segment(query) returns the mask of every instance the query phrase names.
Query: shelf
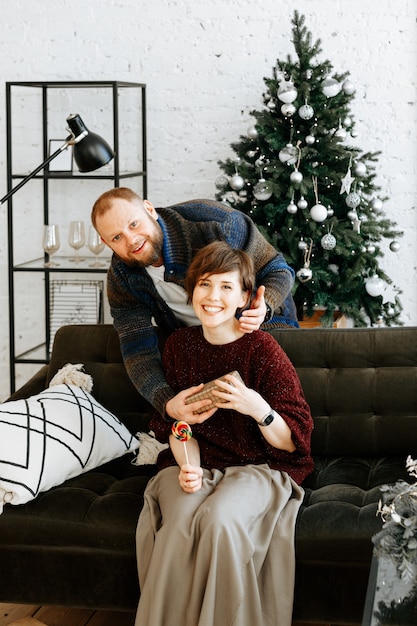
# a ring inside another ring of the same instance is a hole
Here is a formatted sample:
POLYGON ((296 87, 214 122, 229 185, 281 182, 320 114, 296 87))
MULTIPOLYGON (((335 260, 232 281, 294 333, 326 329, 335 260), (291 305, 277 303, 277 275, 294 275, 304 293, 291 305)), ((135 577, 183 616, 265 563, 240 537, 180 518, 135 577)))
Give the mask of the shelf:
POLYGON ((108 271, 111 259, 108 257, 100 257, 99 262, 106 264, 101 267, 95 267, 91 265, 96 259, 92 256, 81 255, 84 261, 75 262, 70 260, 70 257, 54 256, 54 261, 60 265, 56 267, 49 267, 45 266, 43 257, 14 266, 13 270, 17 272, 68 272, 85 272, 101 272, 103 273, 108 271))

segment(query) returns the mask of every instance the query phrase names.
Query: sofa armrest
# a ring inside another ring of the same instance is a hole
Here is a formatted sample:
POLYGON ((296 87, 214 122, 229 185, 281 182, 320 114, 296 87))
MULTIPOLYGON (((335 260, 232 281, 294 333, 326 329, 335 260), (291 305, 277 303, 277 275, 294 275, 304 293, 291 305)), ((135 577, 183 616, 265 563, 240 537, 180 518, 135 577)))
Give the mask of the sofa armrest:
POLYGON ((24 399, 39 393, 45 389, 47 385, 47 376, 49 367, 48 365, 44 365, 21 387, 12 394, 8 399, 9 401, 14 400, 24 399))

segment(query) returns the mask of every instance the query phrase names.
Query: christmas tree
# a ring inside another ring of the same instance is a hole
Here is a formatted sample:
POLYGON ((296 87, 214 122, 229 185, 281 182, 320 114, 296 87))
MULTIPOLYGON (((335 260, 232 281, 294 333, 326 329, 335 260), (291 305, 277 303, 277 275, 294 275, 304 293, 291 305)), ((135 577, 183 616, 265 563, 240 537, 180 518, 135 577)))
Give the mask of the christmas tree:
POLYGON ((380 244, 382 238, 390 239, 390 249, 395 252, 399 249, 398 239, 401 235, 393 222, 385 217, 380 187, 375 182, 378 152, 364 152, 350 143, 357 135, 350 106, 355 90, 348 73, 335 73, 329 61, 319 62, 317 58, 321 51, 320 39, 313 43, 311 34, 305 26, 305 18, 296 11, 292 21, 293 42, 298 59, 294 62, 289 54, 286 61, 277 60, 272 78, 264 78, 266 89, 262 95, 263 109, 250 112, 256 121, 232 148, 237 157, 218 162, 223 174, 216 181, 216 198, 248 214, 267 238, 283 255, 296 272, 296 279, 293 293, 299 316, 312 314, 315 308, 324 308, 323 325, 332 325, 334 311, 340 311, 357 326, 399 324, 399 316, 402 309, 398 296, 398 289, 391 287, 391 295, 386 296, 392 281, 378 264, 383 254, 380 244))

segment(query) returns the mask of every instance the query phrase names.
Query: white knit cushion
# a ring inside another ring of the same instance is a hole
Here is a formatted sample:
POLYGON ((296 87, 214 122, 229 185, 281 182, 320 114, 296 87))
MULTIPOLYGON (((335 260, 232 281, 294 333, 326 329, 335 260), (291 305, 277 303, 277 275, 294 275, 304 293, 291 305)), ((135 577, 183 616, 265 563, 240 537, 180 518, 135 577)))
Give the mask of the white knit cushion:
POLYGON ((66 480, 87 471, 136 449, 140 443, 116 417, 97 402, 91 394, 77 386, 66 384, 58 384, 28 399, 7 402, 0 405, 0 514, 2 510, 2 503, 22 504, 36 497, 38 493, 60 484, 66 480))

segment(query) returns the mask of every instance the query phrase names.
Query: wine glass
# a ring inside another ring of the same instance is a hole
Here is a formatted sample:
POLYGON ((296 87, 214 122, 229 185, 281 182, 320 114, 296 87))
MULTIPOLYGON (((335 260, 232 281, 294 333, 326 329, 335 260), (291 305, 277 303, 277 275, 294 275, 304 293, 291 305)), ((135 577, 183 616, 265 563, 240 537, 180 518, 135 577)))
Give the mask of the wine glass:
POLYGON ((70 221, 69 240, 69 244, 75 251, 75 257, 71 257, 69 260, 73 262, 78 263, 86 259, 79 256, 79 249, 85 245, 85 229, 83 221, 70 221))
POLYGON ((94 263, 90 264, 89 267, 104 267, 105 263, 99 262, 99 254, 104 250, 105 244, 103 243, 99 234, 93 226, 90 226, 88 242, 88 246, 91 252, 95 255, 95 259, 94 263))
POLYGON ((43 247, 44 251, 48 254, 49 258, 48 262, 43 263, 47 267, 55 267, 60 264, 53 261, 53 255, 57 252, 60 247, 60 243, 59 228, 57 224, 44 225, 43 247))

